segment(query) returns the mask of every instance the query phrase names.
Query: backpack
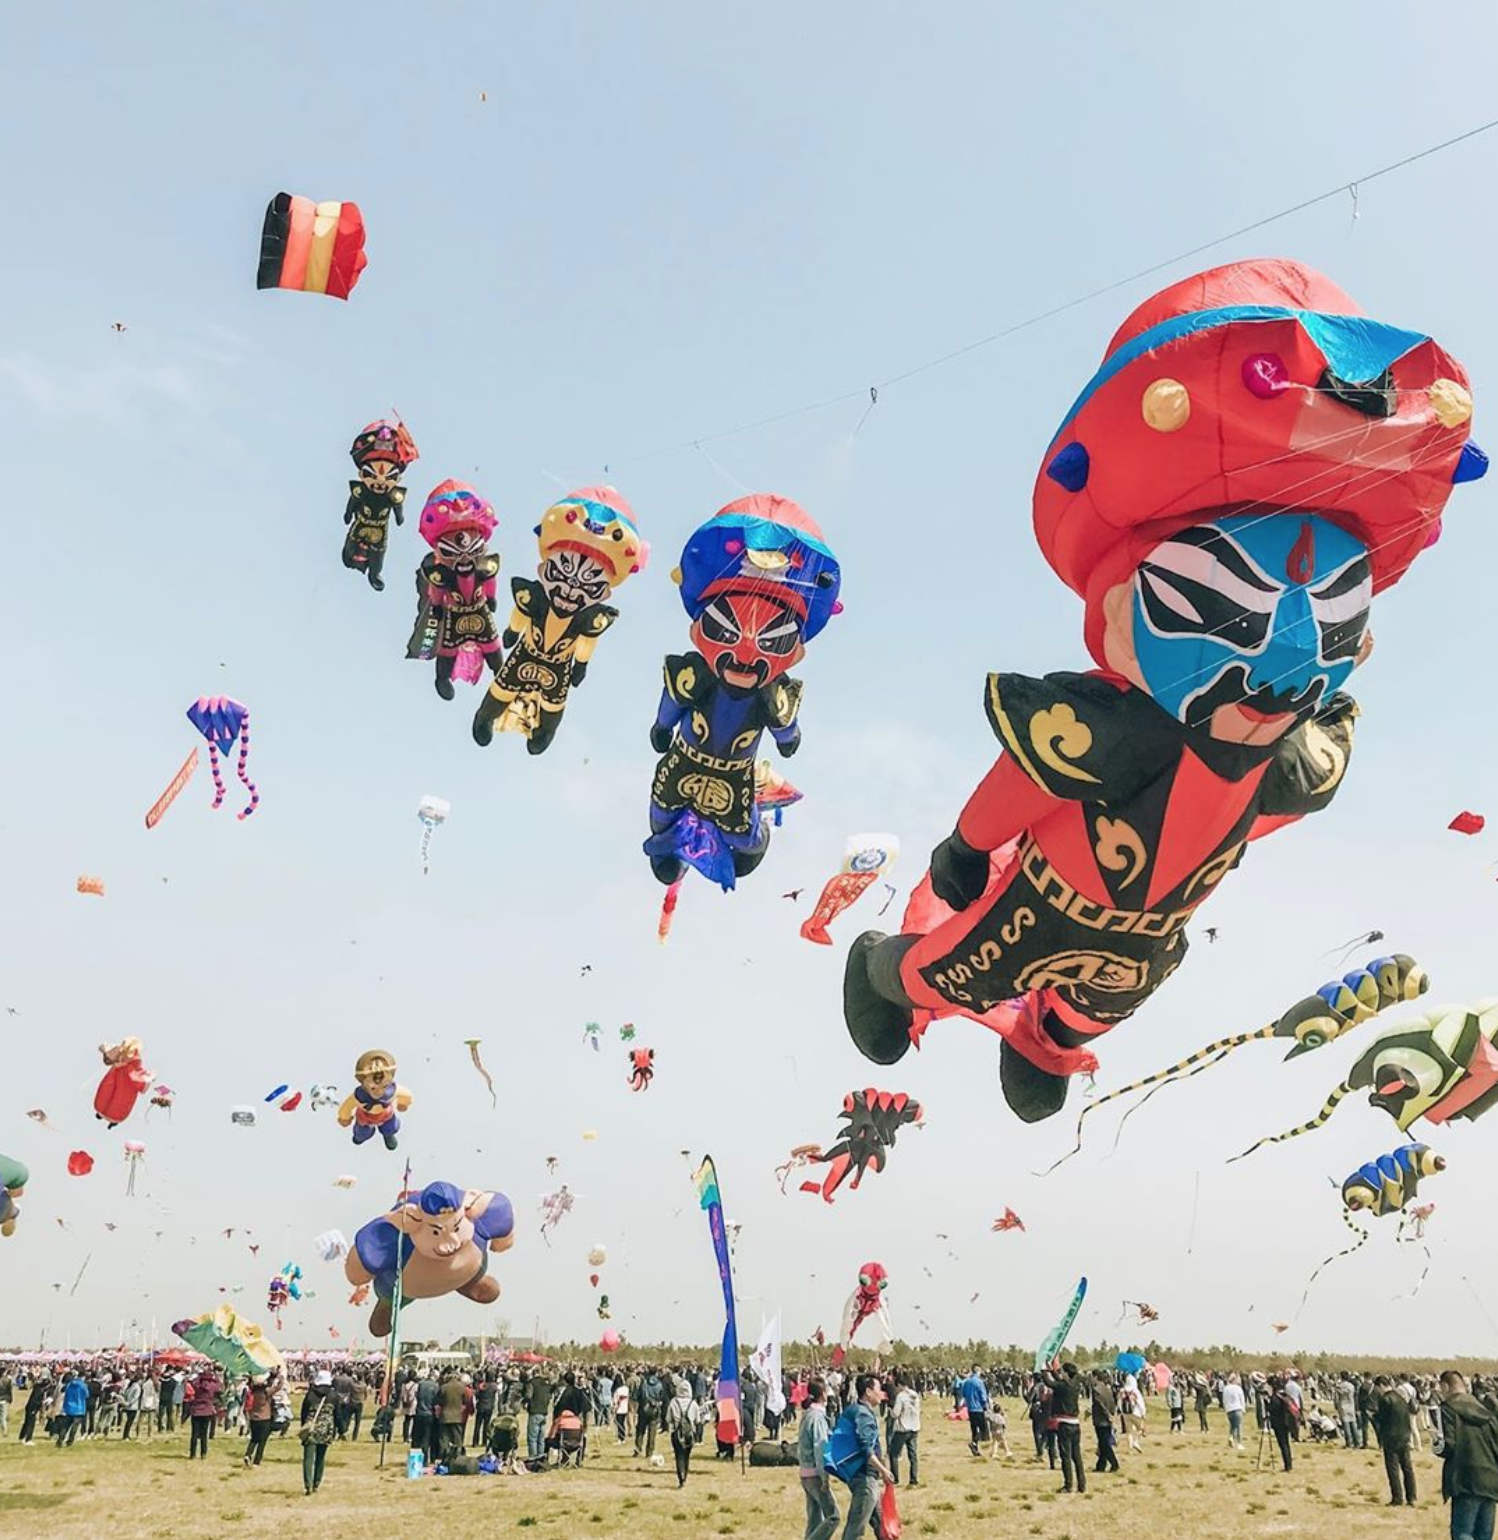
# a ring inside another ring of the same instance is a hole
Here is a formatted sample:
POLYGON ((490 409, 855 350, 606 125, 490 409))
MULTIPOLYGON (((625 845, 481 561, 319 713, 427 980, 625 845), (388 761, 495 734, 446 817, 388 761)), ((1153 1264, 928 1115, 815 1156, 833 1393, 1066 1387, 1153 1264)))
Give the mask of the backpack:
POLYGON ((664 1387, 660 1379, 654 1375, 645 1380, 642 1386, 642 1400, 645 1405, 657 1408, 661 1406, 665 1398, 664 1393, 664 1387))
POLYGON ((823 1462, 826 1473, 851 1486, 863 1473, 867 1466, 867 1454, 861 1447, 856 1430, 855 1420, 851 1410, 839 1418, 823 1448, 823 1462))

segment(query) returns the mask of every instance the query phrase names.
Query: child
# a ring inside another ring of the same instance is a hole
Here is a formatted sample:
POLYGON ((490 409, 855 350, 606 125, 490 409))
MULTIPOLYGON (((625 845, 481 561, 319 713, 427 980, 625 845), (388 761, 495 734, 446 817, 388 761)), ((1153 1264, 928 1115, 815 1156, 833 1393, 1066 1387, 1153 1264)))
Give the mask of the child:
POLYGON ((989 1460, 996 1458, 1001 1449, 1006 1458, 1013 1459, 1013 1453, 1007 1441, 1007 1420, 1005 1410, 996 1398, 991 1403, 988 1415, 989 1435, 987 1446, 987 1452, 989 1460))

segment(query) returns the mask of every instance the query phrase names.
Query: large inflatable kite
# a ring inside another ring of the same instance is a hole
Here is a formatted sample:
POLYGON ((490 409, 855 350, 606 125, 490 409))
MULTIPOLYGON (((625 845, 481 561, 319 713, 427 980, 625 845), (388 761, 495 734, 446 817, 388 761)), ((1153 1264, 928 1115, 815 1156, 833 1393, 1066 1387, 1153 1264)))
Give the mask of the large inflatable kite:
POLYGON ((1488 997, 1470 1006, 1442 1006, 1389 1028, 1371 1043, 1312 1119, 1282 1133, 1262 1139, 1234 1159, 1242 1159, 1264 1145, 1283 1142, 1321 1128, 1352 1092, 1367 1089, 1369 1104, 1389 1113, 1402 1133, 1420 1118, 1438 1126, 1454 1119, 1476 1119, 1498 1103, 1498 997, 1488 997))
POLYGON ((139 1038, 128 1037, 115 1044, 100 1044, 99 1051, 106 1069, 97 1089, 94 1104, 95 1116, 112 1128, 123 1122, 130 1116, 140 1095, 151 1087, 152 1074, 142 1063, 143 1048, 139 1038))
POLYGON ((359 477, 349 483, 350 492, 344 515, 347 531, 341 555, 344 567, 364 572, 371 588, 383 592, 381 573, 387 549, 389 526, 392 515, 397 526, 404 524, 403 507, 407 490, 400 482, 405 470, 419 457, 416 443, 402 421, 391 422, 381 419, 367 425, 354 439, 350 452, 359 477))
POLYGON ((403 1194, 391 1212, 374 1218, 358 1230, 344 1267, 349 1282, 357 1286, 372 1283, 377 1300, 368 1324, 375 1337, 390 1335, 397 1287, 402 1308, 412 1300, 435 1298, 454 1292, 478 1304, 492 1304, 501 1294, 498 1279, 488 1276, 489 1254, 508 1250, 513 1243, 513 1214, 510 1202, 502 1193, 460 1189, 450 1183, 436 1180, 416 1193, 403 1194))
POLYGON ((444 700, 454 699, 454 679, 471 684, 478 680, 485 666, 497 673, 501 663, 501 642, 495 616, 500 558, 486 549, 498 521, 491 504, 468 484, 449 479, 432 490, 422 510, 417 530, 432 550, 422 561, 417 574, 418 612, 406 655, 412 659, 435 660, 435 688, 444 700))
POLYGON ((238 1315, 226 1304, 209 1313, 175 1322, 171 1330, 190 1346, 224 1368, 231 1375, 262 1375, 284 1366, 281 1354, 264 1335, 260 1327, 238 1315))
POLYGON ((781 755, 793 755, 802 740, 798 718, 802 685, 787 674, 804 655, 805 647, 839 610, 840 566, 815 523, 796 503, 774 494, 756 494, 730 504, 692 533, 674 575, 691 622, 690 635, 695 651, 665 659, 664 686, 650 740, 660 758, 652 783, 649 838, 643 846, 659 882, 674 886, 690 867, 728 890, 760 864, 768 848, 770 832, 756 796, 755 754, 767 729, 781 755))
POLYGON ((1372 1217, 1384 1217, 1392 1213, 1401 1213, 1417 1195, 1420 1181, 1446 1170, 1447 1160, 1422 1144, 1409 1144, 1362 1166, 1345 1180, 1341 1189, 1343 1202, 1348 1211, 1369 1213, 1372 1217))
MULTIPOLYGON (((208 743, 211 774, 215 789, 212 807, 215 811, 222 806, 226 796, 226 787, 221 773, 220 754, 226 755, 238 748, 236 773, 251 800, 236 816, 241 821, 254 814, 259 802, 258 789, 248 774, 250 747, 250 711, 245 705, 229 697, 200 697, 186 712, 188 719, 208 743)), ((175 787, 179 778, 184 786, 197 760, 192 756, 173 779, 175 787)), ((169 786, 167 806, 176 794, 169 786)), ((148 815, 148 827, 154 826, 148 815)))
POLYGON ((361 212, 355 202, 317 201, 281 192, 268 205, 263 226, 257 278, 257 289, 292 289, 347 300, 367 263, 364 247, 365 231, 361 212))
POLYGON ((991 675, 984 690, 988 719, 1004 750, 938 849, 895 938, 869 932, 853 944, 845 976, 845 1015, 856 1045, 876 1063, 894 1063, 935 1018, 963 1014, 1000 1034, 1003 1094, 1019 1117, 1034 1122, 1060 1110, 1071 1075, 1095 1069, 1092 1040, 1138 1010, 1185 957, 1187 923, 1253 841, 1328 805, 1347 770, 1357 706, 1340 688, 1369 651, 1368 608, 1438 536, 1451 485, 1480 476, 1487 462, 1467 436, 1472 407, 1464 369, 1427 336, 1370 320, 1324 276, 1285 260, 1222 267, 1178 283, 1141 305, 1123 326, 1048 447, 1034 491, 1034 528, 1046 561, 1086 604, 1085 640, 1098 668, 1089 674, 991 675))
POLYGON ((22 1197, 29 1178, 29 1170, 23 1163, 11 1157, 0 1155, 0 1236, 9 1237, 14 1233, 19 1214, 16 1200, 22 1197))
POLYGON ((605 601, 633 574, 645 570, 649 547, 640 537, 631 507, 616 489, 602 485, 572 492, 548 509, 536 531, 541 559, 537 579, 512 579, 513 609, 502 640, 509 650, 475 716, 472 735, 481 746, 490 743, 496 729, 524 735, 530 755, 543 754, 558 731, 571 689, 584 681, 597 642, 619 616, 605 601))
POLYGON ((839 1343, 831 1357, 834 1368, 842 1364, 860 1326, 870 1319, 875 1321, 878 1335, 874 1343, 874 1350, 881 1354, 889 1352, 893 1345, 893 1330, 884 1296, 889 1284, 888 1274, 882 1263, 873 1261, 864 1263, 859 1271, 858 1282, 845 1304, 842 1316, 839 1343))

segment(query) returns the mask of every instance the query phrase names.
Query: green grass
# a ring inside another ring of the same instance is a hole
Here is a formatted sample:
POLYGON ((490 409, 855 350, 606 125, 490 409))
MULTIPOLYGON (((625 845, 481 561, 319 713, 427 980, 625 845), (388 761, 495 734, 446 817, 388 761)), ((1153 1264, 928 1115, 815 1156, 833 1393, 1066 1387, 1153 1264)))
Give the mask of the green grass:
MULTIPOLYGON (((260 1470, 241 1467, 242 1442, 220 1435, 207 1464, 188 1465, 185 1437, 159 1438, 152 1444, 82 1443, 68 1450, 0 1441, 0 1533, 30 1540, 73 1540, 96 1532, 120 1540, 282 1540, 289 1534, 348 1536, 440 1529, 453 1535, 586 1535, 604 1540, 689 1540, 720 1534, 738 1540, 786 1540, 803 1532, 804 1504, 795 1469, 744 1470, 697 1454, 685 1492, 679 1492, 671 1466, 652 1467, 606 1435, 594 1435, 583 1470, 513 1478, 404 1478, 404 1449, 391 1445, 383 1471, 376 1468, 377 1449, 367 1442, 333 1445, 322 1490, 310 1500, 301 1493, 300 1445, 292 1438, 272 1440, 260 1470), (220 1501, 203 1501, 204 1478, 220 1501)), ((1279 1540, 1318 1540, 1355 1533, 1356 1540, 1399 1540, 1445 1532, 1439 1497, 1439 1463, 1427 1451, 1414 1456, 1422 1493, 1418 1514, 1382 1509, 1387 1496, 1379 1454, 1301 1444, 1293 1473, 1255 1469, 1256 1434, 1242 1455, 1228 1449, 1220 1432, 1169 1437, 1152 1427, 1143 1457, 1120 1450, 1123 1475, 1093 1476, 1091 1430, 1084 1434, 1089 1481, 1086 1498, 1059 1495, 1060 1476, 1029 1458, 1028 1425, 1017 1405, 1008 1407, 1015 1460, 973 1459, 963 1428, 945 1421, 941 1399, 926 1402, 919 1490, 899 1492, 907 1535, 953 1540, 991 1540, 1007 1534, 1116 1540, 1239 1540, 1265 1533, 1279 1540)), ((839 1508, 846 1513, 847 1489, 833 1484, 839 1508)))

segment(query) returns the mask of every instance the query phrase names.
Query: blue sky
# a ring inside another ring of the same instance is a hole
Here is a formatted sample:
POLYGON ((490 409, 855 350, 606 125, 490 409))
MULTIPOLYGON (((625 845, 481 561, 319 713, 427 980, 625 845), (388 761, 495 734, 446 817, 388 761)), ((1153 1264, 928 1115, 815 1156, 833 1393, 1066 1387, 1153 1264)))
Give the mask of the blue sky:
MULTIPOLYGON (((0 1147, 34 1169, 21 1231, 7 1243, 4 1339, 93 1340, 213 1307, 223 1286, 253 1317, 280 1262, 301 1261, 318 1294, 287 1320, 286 1341, 353 1340, 363 1321, 310 1245, 328 1227, 352 1231, 393 1196, 399 1161, 303 1111, 235 1130, 227 1112, 284 1082, 348 1085, 360 1049, 391 1046, 416 1097, 403 1146, 417 1177, 506 1190, 525 1216, 499 1308, 427 1304, 409 1330, 444 1337, 495 1325, 594 1335, 586 1249, 606 1243, 614 1323, 637 1338, 714 1335, 718 1289, 681 1149, 715 1153, 738 1243, 744 1331, 779 1306, 794 1337, 833 1325, 861 1260, 886 1262, 896 1326, 909 1334, 1038 1341, 1083 1271, 1095 1289, 1079 1335, 1112 1334, 1122 1298, 1154 1301, 1168 1339, 1269 1346, 1315 1264, 1345 1238, 1328 1182, 1398 1142, 1386 1118, 1351 1107, 1321 1137, 1226 1170, 1221 1161, 1259 1133, 1309 1116, 1353 1050, 1280 1064, 1253 1051, 1151 1104, 1108 1160, 1108 1140, 1043 1183, 1031 1175, 1070 1143, 1069 1118, 1026 1131, 1002 1109, 990 1036, 960 1021, 934 1027, 920 1058, 887 1075, 856 1057, 840 1024, 841 951, 807 947, 795 927, 852 829, 898 832, 909 883, 996 752, 979 707, 985 672, 1082 667, 1081 607, 1043 565, 1029 532, 1029 491, 1043 446, 1124 314, 1155 287, 1215 260, 1283 253, 1324 268, 1381 319, 1431 332, 1467 364, 1479 393, 1498 365, 1491 186, 1497 133, 1390 176, 1338 199, 886 389, 864 423, 866 387, 1491 117, 1492 18, 1388 8, 1347 19, 1284 3, 1219 14, 1204 6, 762 5, 734 13, 688 4, 184 7, 142 3, 116 10, 63 2, 13 15, 1 70, 11 231, 0 311, 0 401, 7 427, 8 727, 0 768, 5 1018, 13 1071, 0 1098, 0 1147), (687 624, 667 575, 689 530, 745 488, 793 495, 817 518, 843 562, 845 612, 808 651, 798 805, 759 874, 732 898, 689 887, 668 948, 653 939, 659 895, 642 854, 660 656, 685 645, 687 624), (655 550, 545 759, 468 740, 473 693, 445 706, 404 650, 420 541, 407 525, 377 596, 338 564, 351 435, 398 407, 422 447, 411 495, 456 475, 494 500, 506 576, 534 569, 533 525, 560 489, 609 476, 629 497, 655 550), (253 288, 261 211, 280 189, 363 206, 370 266, 349 305, 253 288), (919 1096, 930 1122, 903 1138, 890 1169, 832 1207, 778 1193, 771 1170, 793 1143, 831 1140, 843 1092, 873 1083, 919 1096), (216 691, 251 704, 262 809, 248 824, 211 812, 203 775, 153 833, 140 818, 192 743, 185 705, 216 691), (178 1105, 109 1135, 91 1119, 97 1041, 138 1033, 178 1105), (548 1250, 534 1229, 549 1154, 580 1198, 548 1250), (423 880, 414 808, 425 792, 453 803, 423 880), (617 1026, 658 1050, 655 1087, 631 1096, 617 1026), (124 1199, 124 1135, 148 1143, 139 1196, 124 1199), (477 1035, 502 1097, 496 1114, 462 1044, 477 1035), (837 404, 739 433, 724 430, 837 396, 837 404), (1006 1204, 1026 1217, 1027 1235, 988 1233, 1006 1204), (81 871, 107 878, 103 902, 72 892, 81 871), (79 1146, 100 1164, 82 1181, 63 1170, 79 1146)), ((1492 990, 1492 845, 1444 832, 1455 810, 1485 807, 1495 740, 1479 616, 1491 605, 1493 486, 1457 496, 1444 540, 1374 612, 1379 651, 1353 683, 1364 710, 1351 778, 1329 814, 1259 847, 1211 906, 1221 936, 1104 1048, 1106 1087, 1269 1018, 1327 976, 1326 949, 1376 925, 1427 966, 1443 999, 1492 990)), ((1337 1347, 1498 1351, 1463 1279, 1492 1272, 1482 1125, 1448 1134, 1429 1284, 1384 1231, 1313 1293, 1294 1339, 1337 1347)))

